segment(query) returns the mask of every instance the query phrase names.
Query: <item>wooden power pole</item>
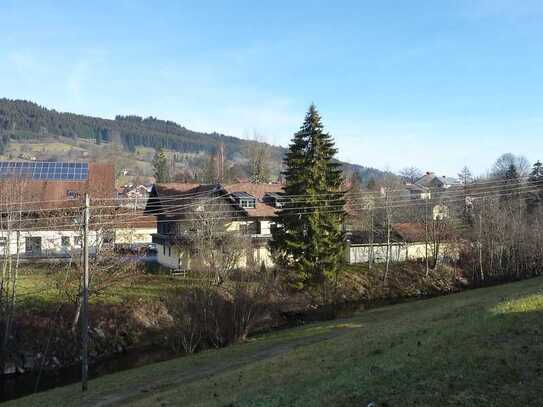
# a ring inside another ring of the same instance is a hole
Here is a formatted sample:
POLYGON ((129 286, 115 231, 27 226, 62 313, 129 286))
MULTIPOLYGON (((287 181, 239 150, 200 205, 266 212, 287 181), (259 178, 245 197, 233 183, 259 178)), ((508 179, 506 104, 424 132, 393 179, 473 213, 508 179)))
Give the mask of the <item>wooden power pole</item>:
POLYGON ((89 275, 89 232, 90 198, 88 192, 85 195, 84 217, 83 234, 83 261, 84 265, 82 299, 82 312, 81 316, 82 334, 82 372, 82 391, 85 392, 88 387, 88 328, 89 324, 88 311, 88 297, 89 275))

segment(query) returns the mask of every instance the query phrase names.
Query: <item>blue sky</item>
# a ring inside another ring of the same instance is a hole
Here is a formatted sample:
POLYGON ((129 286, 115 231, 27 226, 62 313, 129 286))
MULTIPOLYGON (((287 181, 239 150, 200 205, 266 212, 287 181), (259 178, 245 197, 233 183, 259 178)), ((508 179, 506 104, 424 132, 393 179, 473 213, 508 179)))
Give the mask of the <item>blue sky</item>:
POLYGON ((359 164, 395 170, 412 165, 453 175, 466 164, 476 173, 483 173, 502 152, 525 154, 530 161, 543 158, 543 2, 526 0, 386 1, 216 1, 171 2, 167 1, 0 1, 0 97, 31 99, 49 108, 112 118, 117 114, 136 114, 174 120, 191 129, 221 132, 244 138, 256 132, 271 143, 286 145, 299 126, 309 104, 314 101, 321 112, 326 128, 335 136, 341 158, 359 164))

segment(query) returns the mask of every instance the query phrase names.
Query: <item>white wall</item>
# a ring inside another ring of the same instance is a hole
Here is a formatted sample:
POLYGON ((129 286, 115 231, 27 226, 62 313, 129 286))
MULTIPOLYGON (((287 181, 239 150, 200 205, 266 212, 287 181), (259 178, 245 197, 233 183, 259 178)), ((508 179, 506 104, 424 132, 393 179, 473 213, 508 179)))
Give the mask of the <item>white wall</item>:
MULTIPOLYGON (((180 265, 179 260, 180 254, 177 248, 168 245, 156 244, 157 250, 157 262, 161 265, 168 268, 174 269, 178 269, 180 265)), ((180 267, 185 267, 182 263, 180 267)))
MULTIPOLYGON (((4 255, 8 254, 17 255, 17 240, 18 242, 19 254, 23 257, 26 253, 26 240, 32 238, 41 238, 41 251, 43 256, 64 256, 69 255, 72 251, 81 249, 82 240, 80 231, 68 230, 45 230, 41 231, 23 231, 19 232, 13 231, 10 234, 6 231, 0 231, 0 255, 4 255), (63 236, 69 245, 64 246, 62 245, 63 236)), ((89 247, 91 255, 96 252, 96 246, 101 244, 101 240, 96 231, 89 231, 89 247)))
MULTIPOLYGON (((371 249, 371 245, 352 245, 348 247, 347 254, 349 264, 363 263, 369 261, 371 249)), ((405 249, 399 244, 391 244, 390 251, 390 259, 393 261, 398 261, 405 260, 405 249)), ((386 253, 387 249, 386 245, 374 244, 373 247, 373 260, 377 263, 386 261, 386 253)))
POLYGON ((156 227, 152 228, 120 228, 115 230, 115 244, 147 244, 152 242, 152 235, 157 233, 156 227))
POLYGON ((271 253, 270 249, 266 246, 261 246, 263 247, 258 247, 254 249, 254 253, 253 254, 256 266, 260 267, 263 262, 265 266, 267 267, 265 268, 270 268, 275 266, 275 264, 271 255, 271 253))
MULTIPOLYGON (((391 261, 398 261, 417 260, 424 259, 426 255, 426 246, 424 242, 417 242, 413 243, 397 243, 391 244, 391 261)), ((371 246, 368 243, 363 245, 349 245, 347 252, 347 259, 350 264, 364 263, 369 261, 370 251, 371 246)), ((386 244, 373 244, 374 262, 378 263, 386 261, 386 244)), ((442 243, 440 249, 439 257, 443 257, 446 253, 450 256, 457 256, 457 254, 451 253, 451 247, 446 243, 442 243)), ((428 256, 431 256, 432 252, 431 250, 432 246, 428 243, 428 256)))
MULTIPOLYGON (((183 251, 176 247, 170 246, 168 245, 156 244, 157 248, 157 262, 162 266, 173 269, 177 269, 190 270, 191 264, 190 256, 183 251)), ((260 267, 262 263, 268 268, 275 266, 268 246, 262 246, 260 247, 254 247, 253 256, 256 266, 260 267)), ((247 258, 243 255, 238 262, 238 267, 242 268, 246 266, 247 262, 247 258)))
POLYGON ((263 235, 271 235, 271 222, 266 220, 262 220, 261 222, 260 220, 260 234, 263 235))
MULTIPOLYGON (((157 243, 157 262, 163 266, 174 269, 180 268, 190 270, 190 256, 175 247, 157 243)), ((234 221, 227 224, 226 229, 230 232, 236 232, 240 230, 240 225, 246 225, 250 230, 255 227, 255 223, 260 222, 260 234, 251 236, 266 241, 271 234, 271 222, 267 220, 249 220, 247 221, 234 221)), ((269 249, 266 244, 254 248, 253 257, 258 268, 263 262, 267 268, 275 266, 269 249)), ((239 262, 239 267, 244 267, 247 262, 246 258, 242 257, 239 262)), ((157 233, 156 228, 148 233, 157 233)), ((152 238, 150 235, 149 242, 152 238)))

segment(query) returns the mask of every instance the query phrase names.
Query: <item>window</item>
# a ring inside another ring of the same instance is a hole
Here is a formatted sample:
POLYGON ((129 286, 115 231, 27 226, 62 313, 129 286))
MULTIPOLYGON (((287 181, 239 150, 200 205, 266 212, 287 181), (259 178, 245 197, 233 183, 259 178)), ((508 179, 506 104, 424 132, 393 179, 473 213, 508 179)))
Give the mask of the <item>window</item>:
POLYGON ((163 221, 158 223, 158 233, 161 234, 168 234, 169 226, 166 222, 165 224, 163 221))
POLYGON ((7 238, 5 237, 0 237, 0 247, 5 247, 7 242, 7 238))
POLYGON ((68 199, 74 200, 75 199, 79 196, 78 192, 70 190, 69 191, 68 189, 67 194, 68 199))
POLYGON ((255 208, 255 204, 256 204, 254 199, 241 199, 240 202, 240 206, 243 208, 255 208))
POLYGON ((77 246, 81 247, 82 245, 82 240, 81 236, 75 236, 74 239, 74 245, 77 246))
POLYGON ((168 256, 172 257, 171 256, 171 246, 168 246, 168 256))
POLYGON ((25 253, 29 255, 37 255, 41 254, 42 246, 42 241, 41 237, 27 237, 25 240, 25 253))
POLYGON ((239 226, 239 230, 241 234, 247 234, 249 230, 248 224, 246 222, 244 223, 240 223, 239 226))
POLYGON ((242 208, 255 208, 256 202, 256 198, 246 192, 234 192, 233 194, 232 192, 232 197, 238 205, 242 208))
POLYGON ((64 248, 66 248, 70 246, 70 237, 68 236, 62 236, 61 239, 61 246, 64 248))
POLYGON ((115 242, 115 235, 113 231, 105 231, 102 238, 104 244, 111 244, 115 242))
POLYGON ((163 254, 165 257, 166 253, 166 246, 165 245, 161 246, 163 247, 163 254))

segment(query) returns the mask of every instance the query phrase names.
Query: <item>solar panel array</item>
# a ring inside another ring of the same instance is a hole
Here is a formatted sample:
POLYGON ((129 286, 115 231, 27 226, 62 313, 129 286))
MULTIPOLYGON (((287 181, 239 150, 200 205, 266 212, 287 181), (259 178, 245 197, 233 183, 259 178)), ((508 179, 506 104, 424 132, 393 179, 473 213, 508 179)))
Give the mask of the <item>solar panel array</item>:
POLYGON ((0 178, 17 177, 36 180, 51 180, 74 181, 83 181, 88 179, 88 163, 73 163, 51 162, 22 162, 0 161, 0 178))

